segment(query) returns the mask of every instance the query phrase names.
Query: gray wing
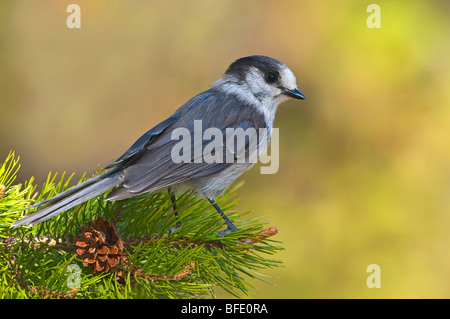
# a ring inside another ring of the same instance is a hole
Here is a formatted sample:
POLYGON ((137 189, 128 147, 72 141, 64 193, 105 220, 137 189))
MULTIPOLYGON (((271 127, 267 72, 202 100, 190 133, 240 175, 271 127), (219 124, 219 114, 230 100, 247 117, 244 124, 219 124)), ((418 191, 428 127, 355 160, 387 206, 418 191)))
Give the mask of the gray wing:
POLYGON ((111 167, 116 167, 126 162, 131 159, 137 154, 143 151, 154 141, 171 125, 176 122, 179 116, 179 112, 175 112, 174 114, 151 129, 141 136, 127 151, 111 164, 104 169, 113 168, 111 167))
MULTIPOLYGON (((201 162, 195 163, 194 151, 192 151, 190 162, 174 163, 171 153, 174 147, 180 141, 171 137, 174 131, 181 128, 190 132, 192 139, 192 149, 199 139, 194 139, 194 121, 201 120, 202 132, 209 128, 216 128, 225 134, 226 128, 241 128, 245 130, 252 127, 256 130, 266 126, 263 115, 257 113, 253 107, 244 103, 232 95, 226 95, 213 89, 210 89, 198 95, 177 110, 169 125, 163 125, 164 129, 157 136, 152 133, 147 140, 143 136, 127 152, 132 155, 133 160, 126 163, 122 175, 123 181, 122 185, 114 190, 106 198, 112 200, 124 199, 142 193, 158 189, 186 181, 190 179, 211 176, 229 167, 233 163, 227 163, 225 157, 226 151, 226 141, 222 139, 221 144, 224 149, 222 153, 224 157, 222 161, 210 163, 201 162)), ((202 149, 211 141, 200 141, 202 149)), ((243 147, 248 148, 248 143, 243 147)), ((235 153, 238 150, 230 150, 235 153)))

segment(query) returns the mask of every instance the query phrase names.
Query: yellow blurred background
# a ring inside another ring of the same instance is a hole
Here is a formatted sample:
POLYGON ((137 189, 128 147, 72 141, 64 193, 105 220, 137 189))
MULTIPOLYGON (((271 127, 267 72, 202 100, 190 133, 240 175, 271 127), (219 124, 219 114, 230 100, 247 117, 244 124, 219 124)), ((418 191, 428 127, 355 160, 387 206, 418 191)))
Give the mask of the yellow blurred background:
POLYGON ((252 281, 257 288, 250 297, 259 298, 450 298, 450 1, 376 1, 381 10, 381 29, 371 29, 366 26, 368 1, 351 0, 283 1, 256 0, 128 1, 109 0, 33 1, 0 1, 0 158, 4 159, 11 149, 20 156, 22 165, 17 183, 35 176, 40 186, 49 172, 76 172, 76 180, 85 172, 91 173, 120 155, 143 133, 168 116, 183 103, 220 77, 233 60, 253 53, 275 57, 287 64, 296 74, 300 91, 306 95, 307 101, 289 101, 279 108, 275 124, 280 130, 280 169, 276 175, 261 175, 256 168, 239 179, 247 182, 239 191, 240 200, 239 211, 253 210, 253 216, 265 215, 262 220, 280 229, 276 238, 284 243, 286 249, 274 257, 284 260, 284 267, 263 272, 278 277, 271 280, 275 285, 252 281), (72 2, 81 6, 81 29, 70 29, 66 27, 67 7, 72 2), (368 288, 366 267, 377 263, 381 269, 381 288, 368 288))

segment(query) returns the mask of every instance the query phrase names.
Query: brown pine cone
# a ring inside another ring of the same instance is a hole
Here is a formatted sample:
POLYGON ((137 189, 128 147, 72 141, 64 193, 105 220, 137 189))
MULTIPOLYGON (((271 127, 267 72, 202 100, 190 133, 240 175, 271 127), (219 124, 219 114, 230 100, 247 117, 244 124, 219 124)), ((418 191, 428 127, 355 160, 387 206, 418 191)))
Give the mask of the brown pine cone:
POLYGON ((112 223, 100 217, 95 221, 91 220, 88 225, 88 227, 84 226, 80 227, 82 234, 81 236, 76 236, 74 239, 76 257, 83 260, 83 266, 89 266, 94 272, 99 271, 107 272, 111 268, 115 267, 119 262, 121 258, 123 250, 123 244, 118 232, 112 223))

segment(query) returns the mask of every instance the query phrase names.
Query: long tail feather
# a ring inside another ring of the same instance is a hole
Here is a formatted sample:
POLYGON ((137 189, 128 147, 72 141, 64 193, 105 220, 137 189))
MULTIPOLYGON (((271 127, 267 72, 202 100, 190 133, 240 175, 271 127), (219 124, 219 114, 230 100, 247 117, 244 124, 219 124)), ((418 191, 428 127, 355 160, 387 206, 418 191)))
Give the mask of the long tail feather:
POLYGON ((112 171, 86 181, 66 191, 47 200, 43 201, 28 208, 37 207, 45 205, 46 206, 16 221, 12 225, 12 227, 16 227, 27 224, 33 226, 65 211, 75 206, 85 202, 99 195, 116 186, 122 182, 120 178, 120 172, 116 171, 112 171))

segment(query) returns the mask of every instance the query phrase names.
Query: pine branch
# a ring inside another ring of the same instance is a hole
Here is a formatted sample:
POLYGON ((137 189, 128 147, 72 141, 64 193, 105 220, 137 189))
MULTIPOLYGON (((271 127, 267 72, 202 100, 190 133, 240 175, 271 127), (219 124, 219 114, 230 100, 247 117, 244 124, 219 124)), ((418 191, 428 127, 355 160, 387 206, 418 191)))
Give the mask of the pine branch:
POLYGON ((219 286, 237 297, 250 292, 248 277, 265 280, 260 274, 261 269, 280 267, 282 262, 268 257, 284 248, 270 238, 279 231, 274 227, 264 228, 256 219, 244 220, 246 213, 235 211, 237 200, 234 194, 239 184, 217 201, 227 215, 241 230, 218 239, 217 234, 224 226, 220 217, 206 200, 196 198, 189 192, 177 197, 177 205, 182 227, 167 236, 169 230, 176 222, 168 192, 157 192, 138 196, 118 202, 104 202, 104 194, 32 228, 21 227, 13 230, 10 225, 23 215, 20 211, 33 203, 49 198, 67 189, 72 176, 66 179, 64 173, 58 181, 56 175, 50 173, 40 192, 36 194, 32 179, 23 185, 12 185, 19 166, 12 151, 0 168, 0 198, 0 289, 0 298, 185 298, 206 296, 215 297, 214 289, 219 286), (75 287, 70 283, 73 278, 78 280, 75 287))

